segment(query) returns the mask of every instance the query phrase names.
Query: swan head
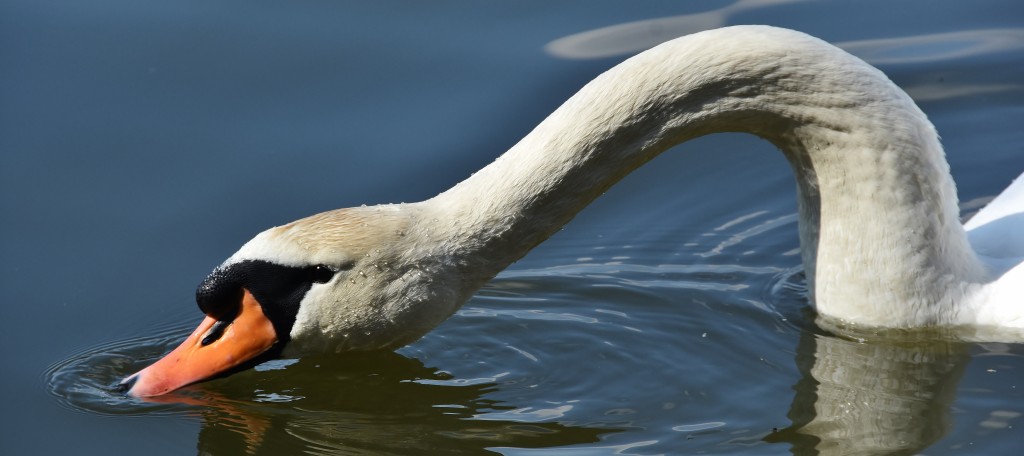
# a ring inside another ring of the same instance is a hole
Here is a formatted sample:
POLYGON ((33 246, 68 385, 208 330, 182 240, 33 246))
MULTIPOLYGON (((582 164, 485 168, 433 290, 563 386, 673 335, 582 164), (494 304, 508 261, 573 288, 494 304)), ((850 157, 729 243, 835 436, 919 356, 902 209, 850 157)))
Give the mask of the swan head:
POLYGON ((407 204, 343 209, 322 213, 261 232, 209 274, 197 289, 196 300, 206 319, 179 347, 154 364, 123 380, 120 389, 136 397, 157 396, 198 381, 242 369, 274 357, 319 353, 394 349, 416 340, 453 313, 470 292, 462 292, 461 278, 436 250, 436 243, 426 243, 430 233, 418 229, 422 210, 416 205, 407 204))

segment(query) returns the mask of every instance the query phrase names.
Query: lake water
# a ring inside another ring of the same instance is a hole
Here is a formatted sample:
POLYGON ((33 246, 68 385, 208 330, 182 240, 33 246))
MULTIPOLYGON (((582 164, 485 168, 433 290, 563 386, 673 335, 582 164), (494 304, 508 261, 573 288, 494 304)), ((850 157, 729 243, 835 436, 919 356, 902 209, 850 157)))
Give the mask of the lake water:
POLYGON ((168 403, 145 403, 110 393, 110 384, 173 347, 200 321, 193 290, 205 275, 257 231, 338 206, 425 200, 496 158, 587 81, 627 56, 666 38, 726 24, 763 23, 799 29, 844 47, 879 67, 918 101, 941 133, 967 216, 1024 169, 1024 7, 1019 0, 814 2, 793 0, 674 2, 273 2, 12 0, 0 5, 0 276, 3 418, 0 428, 1 454, 509 454, 1018 454, 1024 440, 1024 344, 962 343, 932 332, 837 336, 817 326, 807 301, 798 250, 793 178, 781 154, 759 139, 735 134, 702 138, 662 155, 607 193, 561 232, 488 284, 453 317, 421 340, 396 352, 286 360, 192 387, 168 403))

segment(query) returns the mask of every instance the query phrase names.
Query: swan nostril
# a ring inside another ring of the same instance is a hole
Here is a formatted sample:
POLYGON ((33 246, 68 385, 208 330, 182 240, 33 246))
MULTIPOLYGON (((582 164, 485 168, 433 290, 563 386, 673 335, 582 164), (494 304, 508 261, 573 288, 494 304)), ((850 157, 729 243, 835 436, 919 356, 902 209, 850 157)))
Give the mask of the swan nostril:
POLYGON ((201 346, 206 346, 220 339, 223 335, 226 328, 230 325, 230 321, 217 321, 204 335, 201 341, 201 346))

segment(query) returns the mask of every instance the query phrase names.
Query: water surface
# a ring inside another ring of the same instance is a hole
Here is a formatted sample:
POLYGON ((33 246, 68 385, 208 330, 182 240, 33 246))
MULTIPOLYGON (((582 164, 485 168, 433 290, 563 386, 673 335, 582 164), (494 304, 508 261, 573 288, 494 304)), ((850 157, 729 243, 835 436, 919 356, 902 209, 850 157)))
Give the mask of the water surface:
POLYGON ((0 5, 0 237, 4 411, 0 454, 455 454, 834 454, 839 453, 1016 454, 1024 437, 1024 345, 960 342, 942 333, 836 334, 817 325, 806 298, 798 248, 792 176, 782 156, 757 138, 732 134, 702 138, 663 155, 616 186, 557 235, 496 278, 437 330, 398 352, 277 361, 240 374, 190 387, 161 404, 138 401, 111 393, 111 384, 175 346, 201 318, 192 295, 200 280, 255 232, 336 206, 424 200, 493 160, 586 82, 628 55, 669 37, 730 24, 763 23, 800 29, 842 46, 881 68, 916 99, 941 132, 967 216, 1024 170, 1024 9, 1015 1, 818 2, 787 0, 687 2, 511 2, 506 4, 354 2, 159 2, 16 0, 0 5))

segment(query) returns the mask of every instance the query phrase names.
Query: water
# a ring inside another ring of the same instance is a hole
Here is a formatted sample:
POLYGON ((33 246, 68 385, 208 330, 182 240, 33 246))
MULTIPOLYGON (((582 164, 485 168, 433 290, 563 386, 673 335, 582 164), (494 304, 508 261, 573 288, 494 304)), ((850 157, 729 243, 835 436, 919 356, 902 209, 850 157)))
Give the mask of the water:
POLYGON ((192 299, 195 284, 255 232, 332 207, 426 199, 463 178, 509 147, 581 85, 628 54, 675 34, 735 23, 766 23, 799 29, 838 43, 879 66, 919 102, 942 134, 967 215, 1024 170, 1024 44, 1024 8, 1015 0, 983 2, 853 2, 757 1, 602 3, 419 4, 316 2, 80 2, 33 0, 0 5, 0 234, 4 416, 0 431, 1 454, 524 454, 832 454, 837 453, 1016 454, 1024 436, 1024 345, 963 343, 935 333, 836 335, 817 325, 806 301, 798 251, 792 177, 781 155, 756 138, 725 134, 688 143, 628 177, 553 238, 483 288, 458 314, 421 340, 394 353, 284 360, 184 390, 164 404, 127 399, 110 391, 116 380, 170 349, 200 320, 192 299))

